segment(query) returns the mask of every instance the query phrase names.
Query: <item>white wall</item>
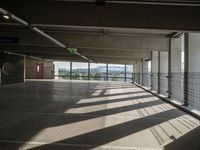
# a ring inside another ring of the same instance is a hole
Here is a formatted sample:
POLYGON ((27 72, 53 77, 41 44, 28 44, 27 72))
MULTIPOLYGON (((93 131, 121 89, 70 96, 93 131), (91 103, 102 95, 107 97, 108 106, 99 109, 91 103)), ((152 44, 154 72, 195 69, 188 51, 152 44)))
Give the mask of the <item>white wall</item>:
POLYGON ((43 65, 43 73, 44 79, 53 79, 54 75, 54 70, 53 61, 47 61, 35 59, 29 58, 27 58, 26 61, 26 79, 36 79, 36 64, 38 63, 42 63, 43 65))
POLYGON ((189 72, 200 72, 200 33, 189 33, 189 72))
POLYGON ((168 52, 160 52, 160 93, 166 95, 167 97, 168 93, 165 91, 168 91, 168 78, 166 77, 168 74, 168 52))
POLYGON ((157 91, 158 91, 158 51, 153 51, 152 54, 152 90, 157 91))
POLYGON ((181 70, 181 45, 183 44, 181 38, 172 38, 171 43, 171 71, 172 75, 171 82, 171 90, 172 94, 171 97, 176 100, 182 103, 183 103, 184 93, 184 89, 183 84, 184 82, 181 70))
POLYGON ((181 39, 179 38, 172 38, 171 43, 171 72, 173 73, 182 71, 181 70, 181 63, 180 65, 181 59, 181 52, 180 54, 181 48, 181 39))
POLYGON ((200 110, 200 33, 189 33, 189 39, 188 43, 189 53, 189 71, 188 90, 188 102, 189 106, 190 106, 196 109, 200 110))

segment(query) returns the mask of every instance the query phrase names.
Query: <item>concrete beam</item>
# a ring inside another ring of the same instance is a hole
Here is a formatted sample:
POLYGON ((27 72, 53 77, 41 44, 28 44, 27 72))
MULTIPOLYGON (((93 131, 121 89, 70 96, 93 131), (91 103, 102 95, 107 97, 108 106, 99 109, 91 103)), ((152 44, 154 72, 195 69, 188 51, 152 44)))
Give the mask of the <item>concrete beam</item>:
POLYGON ((95 3, 89 3, 58 1, 26 1, 2 1, 1 4, 2 7, 12 12, 16 15, 32 23, 37 24, 65 25, 93 26, 110 27, 136 28, 157 29, 166 29, 186 31, 200 31, 200 22, 199 17, 200 11, 199 6, 181 6, 165 5, 131 4, 109 3, 103 6, 96 5, 95 3))
MULTIPOLYGON (((28 53, 35 54, 33 53, 46 54, 57 54, 62 55, 69 54, 66 50, 59 47, 51 46, 36 46, 18 45, 0 44, 0 49, 3 50, 21 53, 30 54, 28 53)), ((78 51, 82 54, 87 56, 100 57, 105 57, 122 58, 150 58, 150 52, 146 52, 130 51, 131 52, 120 50, 122 51, 118 51, 116 50, 113 54, 113 51, 111 50, 87 49, 78 49, 78 51)))
MULTIPOLYGON (((161 37, 141 36, 134 35, 130 36, 121 36, 105 34, 99 34, 101 35, 93 34, 87 34, 69 33, 46 31, 46 33, 47 33, 56 39, 62 42, 63 43, 68 44, 69 47, 76 47, 82 49, 95 49, 110 50, 137 51, 149 51, 149 52, 154 50, 161 51, 168 51, 169 47, 168 42, 169 44, 169 39, 165 37, 161 37)), ((38 35, 27 30, 7 30, 3 29, 5 30, 0 30, 1 36, 12 37, 19 37, 20 41, 20 44, 25 45, 51 45, 53 44, 46 40, 39 37, 38 35)))

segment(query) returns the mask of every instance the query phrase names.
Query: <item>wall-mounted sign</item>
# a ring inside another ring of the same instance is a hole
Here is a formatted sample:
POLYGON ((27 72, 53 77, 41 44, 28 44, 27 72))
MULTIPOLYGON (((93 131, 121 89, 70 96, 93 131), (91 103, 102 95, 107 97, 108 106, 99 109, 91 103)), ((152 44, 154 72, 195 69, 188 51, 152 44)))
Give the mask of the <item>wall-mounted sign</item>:
POLYGON ((7 44, 5 43, 12 44, 19 44, 19 38, 15 37, 0 37, 0 43, 4 43, 7 44))
POLYGON ((15 68, 13 64, 9 62, 5 62, 2 67, 2 71, 4 75, 12 75, 15 70, 15 68))
POLYGON ((77 52, 77 48, 68 48, 68 51, 73 54, 76 52, 77 52))

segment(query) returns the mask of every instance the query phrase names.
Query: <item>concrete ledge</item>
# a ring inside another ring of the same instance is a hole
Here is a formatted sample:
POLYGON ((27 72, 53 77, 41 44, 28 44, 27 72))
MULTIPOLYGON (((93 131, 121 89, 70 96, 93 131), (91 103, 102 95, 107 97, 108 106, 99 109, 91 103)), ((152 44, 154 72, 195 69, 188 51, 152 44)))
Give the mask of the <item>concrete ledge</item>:
POLYGON ((181 103, 173 99, 170 99, 166 96, 159 94, 154 91, 152 91, 149 89, 136 83, 132 83, 135 85, 150 93, 155 96, 168 103, 187 113, 191 115, 200 120, 200 111, 197 110, 189 106, 185 106, 181 103))

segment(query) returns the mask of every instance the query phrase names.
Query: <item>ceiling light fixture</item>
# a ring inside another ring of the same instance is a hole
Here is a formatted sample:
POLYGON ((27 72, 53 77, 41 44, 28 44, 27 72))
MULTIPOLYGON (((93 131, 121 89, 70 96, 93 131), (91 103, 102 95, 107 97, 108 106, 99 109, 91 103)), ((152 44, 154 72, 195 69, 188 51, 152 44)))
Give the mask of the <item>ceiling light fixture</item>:
POLYGON ((4 13, 3 18, 8 19, 10 19, 10 16, 9 16, 5 14, 4 13))

